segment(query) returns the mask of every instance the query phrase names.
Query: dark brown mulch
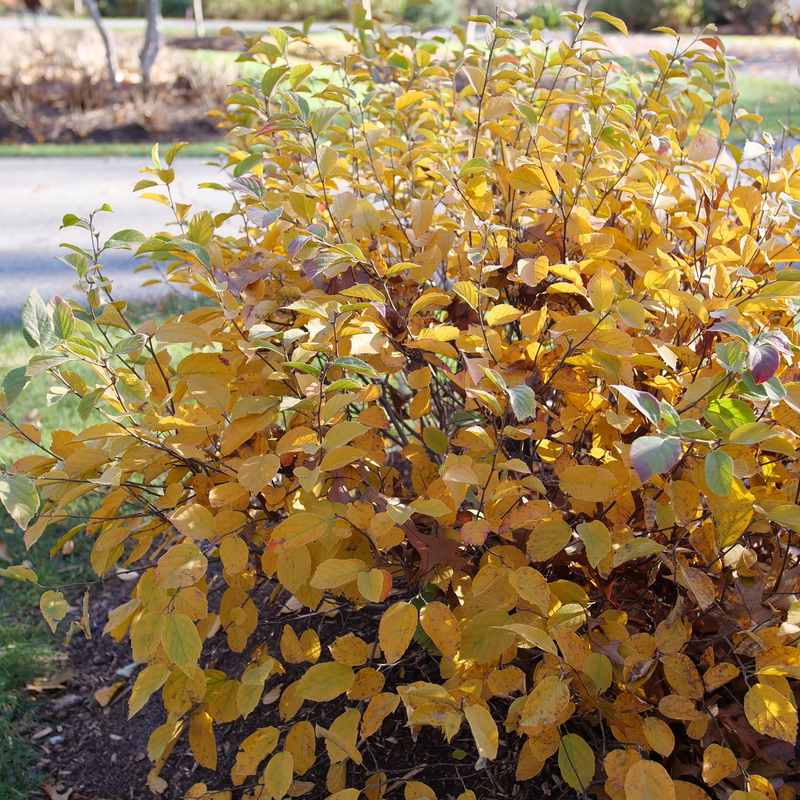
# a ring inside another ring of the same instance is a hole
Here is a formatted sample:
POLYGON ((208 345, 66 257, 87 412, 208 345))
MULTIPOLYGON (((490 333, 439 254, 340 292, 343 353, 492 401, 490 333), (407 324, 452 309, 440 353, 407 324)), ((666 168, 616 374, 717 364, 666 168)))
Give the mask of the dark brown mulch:
MULTIPOLYGON (((131 664, 128 640, 118 643, 101 633, 108 611, 128 599, 131 585, 112 577, 92 602, 93 641, 75 637, 70 647, 67 671, 72 674, 61 691, 48 693, 47 707, 52 716, 53 735, 43 739, 41 765, 57 788, 72 789, 71 800, 136 800, 153 796, 147 787, 147 776, 152 767, 146 753, 151 732, 166 720, 158 693, 130 722, 127 718, 128 698, 139 668, 127 677, 116 672, 131 664), (120 680, 124 684, 106 708, 99 707, 93 693, 120 680)), ((480 800, 510 798, 532 800, 551 795, 556 800, 573 794, 548 767, 534 780, 514 784, 514 777, 519 741, 501 733, 500 757, 487 768, 475 772, 476 751, 466 724, 449 745, 433 728, 422 728, 415 742, 404 724, 402 705, 361 748, 364 759, 362 767, 348 762, 348 785, 363 787, 370 773, 385 771, 391 789, 387 798, 401 798, 406 780, 423 781, 432 787, 440 798, 455 798, 466 789, 472 789, 480 800)), ((192 785, 202 781, 210 788, 231 788, 229 777, 239 743, 256 729, 273 725, 284 731, 302 718, 327 728, 348 704, 343 697, 325 704, 305 704, 293 720, 285 724, 279 719, 277 702, 259 706, 247 719, 215 726, 219 756, 216 774, 195 764, 184 733, 160 775, 169 783, 162 797, 166 800, 181 799, 192 785)), ((328 644, 348 630, 369 641, 373 640, 381 609, 366 609, 357 614, 343 609, 335 618, 308 617, 320 636, 326 658, 328 644)), ((387 672, 387 689, 416 680, 438 680, 438 664, 425 650, 419 650, 387 672)), ((280 616, 278 605, 263 612, 261 625, 250 641, 267 640, 271 652, 279 653, 279 637, 288 617, 280 616)), ((316 784, 305 796, 310 800, 321 800, 330 794, 325 784, 329 764, 322 741, 317 743, 317 765, 301 779, 316 784)), ((226 672, 242 661, 240 656, 229 651, 220 633, 216 667, 226 672)), ((265 692, 279 683, 285 686, 301 676, 304 667, 287 665, 287 674, 267 681, 265 692)), ((493 699, 497 717, 506 710, 493 699)), ((236 789, 232 797, 241 798, 244 790, 236 789)), ((268 597, 270 586, 258 596, 268 597)))

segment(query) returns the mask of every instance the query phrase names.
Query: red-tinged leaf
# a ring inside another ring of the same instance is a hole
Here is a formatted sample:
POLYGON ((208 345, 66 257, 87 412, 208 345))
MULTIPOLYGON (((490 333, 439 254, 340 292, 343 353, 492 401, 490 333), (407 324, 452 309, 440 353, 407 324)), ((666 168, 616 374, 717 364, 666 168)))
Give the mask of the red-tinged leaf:
POLYGON ((748 346, 748 367, 752 375, 754 382, 758 385, 765 383, 774 376, 780 364, 780 354, 776 348, 769 344, 763 345, 754 345, 752 344, 748 346))

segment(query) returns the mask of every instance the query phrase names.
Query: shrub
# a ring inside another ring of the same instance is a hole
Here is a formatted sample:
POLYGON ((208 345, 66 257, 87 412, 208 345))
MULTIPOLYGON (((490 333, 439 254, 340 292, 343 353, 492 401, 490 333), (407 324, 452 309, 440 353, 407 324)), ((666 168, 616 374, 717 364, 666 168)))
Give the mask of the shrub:
POLYGON ((637 31, 648 31, 656 27, 667 26, 679 30, 684 29, 698 22, 700 5, 696 0, 653 0, 649 2, 639 2, 639 0, 596 0, 591 7, 605 13, 622 17, 630 28, 637 31))
MULTIPOLYGON (((773 153, 771 140, 733 145, 739 110, 735 78, 717 37, 680 41, 634 76, 602 57, 602 38, 573 14, 574 44, 550 45, 488 20, 487 46, 466 46, 462 38, 393 38, 377 25, 356 18, 355 51, 315 83, 310 67, 285 64, 286 34, 244 40, 246 57, 271 63, 262 81, 240 80, 227 106, 230 213, 215 216, 170 203, 178 145, 155 160, 138 189, 175 210, 177 230, 149 237, 123 229, 100 247, 95 215, 63 221, 90 230, 92 247, 67 254, 87 295, 85 304, 30 298, 22 325, 34 353, 4 384, 4 435, 33 441, 41 452, 18 461, 0 480, 0 496, 33 546, 49 525, 66 520, 77 497, 99 495, 97 510, 65 535, 93 538, 92 565, 101 578, 125 567, 142 571, 130 600, 111 613, 105 633, 131 639, 133 658, 143 665, 129 698, 132 715, 161 693, 168 719, 150 738, 152 788, 178 739, 186 736, 198 763, 214 769, 224 724, 249 715, 257 726, 216 788, 246 784, 251 797, 282 797, 306 771, 338 799, 382 796, 393 764, 369 745, 389 716, 439 730, 447 741, 468 730, 474 763, 495 781, 532 779, 552 757, 570 788, 620 800, 671 799, 790 800, 797 726, 798 577, 800 386, 797 359, 799 148, 773 153), (134 330, 101 265, 107 248, 134 247, 204 302, 187 313, 134 330), (37 430, 15 422, 13 403, 27 380, 49 380, 52 399, 78 394, 83 419, 95 408, 107 421, 39 440, 37 430), (348 608, 360 627, 333 640, 309 623, 348 608), (258 705, 265 683, 291 669, 277 716, 258 705), (269 606, 291 597, 280 617, 269 606)), ((60 586, 42 595, 42 609, 54 627, 67 610, 60 586)), ((2 569, 5 578, 36 579, 24 565, 2 569)), ((406 796, 435 796, 418 782, 406 796)))

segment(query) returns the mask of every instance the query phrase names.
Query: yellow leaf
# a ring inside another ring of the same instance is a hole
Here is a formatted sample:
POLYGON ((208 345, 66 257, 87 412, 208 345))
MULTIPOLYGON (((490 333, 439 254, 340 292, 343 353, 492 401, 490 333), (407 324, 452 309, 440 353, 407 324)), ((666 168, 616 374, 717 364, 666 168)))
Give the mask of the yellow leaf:
POLYGON ((331 725, 329 731, 317 726, 316 731, 317 735, 326 739, 326 749, 331 763, 338 763, 348 758, 352 759, 356 763, 362 763, 362 757, 356 746, 359 724, 361 716, 357 709, 348 709, 337 717, 331 725))
POLYGON ((52 632, 55 632, 58 621, 62 620, 67 614, 68 606, 63 593, 50 590, 43 593, 40 599, 40 609, 52 632))
POLYGON ((361 572, 365 570, 366 566, 364 562, 358 559, 340 559, 336 558, 322 562, 317 568, 310 582, 311 586, 323 590, 341 587, 356 580, 361 572))
POLYGON ((564 549, 572 539, 572 529, 562 520, 550 520, 535 526, 528 539, 526 551, 527 558, 531 561, 536 562, 548 561, 564 549))
POLYGON ((305 720, 295 724, 290 730, 286 737, 284 748, 292 754, 294 772, 298 775, 302 776, 313 766, 316 760, 316 739, 313 726, 310 722, 305 720))
POLYGON ((587 558, 591 566, 596 568, 600 562, 611 550, 611 536, 606 526, 601 522, 596 519, 587 523, 582 523, 576 526, 576 532, 584 544, 586 551, 587 558))
POLYGON ((247 459, 240 466, 238 472, 238 482, 246 489, 255 494, 261 492, 272 480, 279 471, 281 464, 280 459, 274 453, 247 459))
POLYGON ((170 668, 165 664, 154 664, 145 668, 138 674, 129 699, 129 707, 128 720, 137 713, 148 701, 155 692, 164 685, 170 675, 170 668))
POLYGON ((591 14, 592 18, 599 19, 611 25, 627 37, 628 35, 628 30, 626 24, 620 19, 605 12, 597 11, 591 14))
POLYGON ((420 90, 412 90, 405 93, 396 98, 394 105, 397 111, 402 111, 414 104, 428 97, 428 93, 420 90))
POLYGON ((94 697, 100 707, 103 708, 107 707, 113 698, 124 684, 121 682, 116 682, 108 686, 100 689, 94 692, 94 697))
POLYGON ((213 515, 204 507, 198 504, 190 504, 177 508, 169 518, 178 531, 189 537, 196 540, 202 541, 216 536, 216 529, 213 515))
POLYGON ((481 705, 476 704, 464 706, 464 714, 468 723, 480 757, 482 759, 492 760, 496 758, 498 750, 499 737, 496 725, 489 711, 481 705))
POLYGON ((280 800, 285 797, 292 782, 293 774, 293 755, 287 751, 283 751, 272 756, 262 776, 264 787, 271 797, 280 800))
POLYGON ((443 655, 449 658, 454 658, 461 644, 461 632, 457 620, 449 609, 441 602, 431 602, 422 607, 419 616, 421 625, 423 629, 443 655))
POLYGON ((297 695, 302 699, 317 702, 329 701, 348 691, 355 681, 355 675, 353 669, 346 665, 335 662, 327 662, 311 666, 299 680, 297 688, 297 695))
POLYGON ((660 657, 666 679, 670 686, 681 696, 694 700, 701 700, 704 693, 704 687, 696 668, 688 656, 682 653, 676 653, 660 657))
POLYGON ((325 454, 320 464, 320 468, 323 472, 336 470, 356 461, 362 460, 366 455, 365 451, 353 446, 343 446, 325 454))
POLYGON ((508 324, 516 320, 522 315, 522 311, 507 304, 500 304, 492 307, 486 314, 485 318, 486 324, 492 327, 500 325, 508 324))
POLYGON ((322 518, 312 513, 302 512, 291 516, 276 527, 266 548, 272 552, 283 553, 318 540, 327 530, 327 522, 322 518))
POLYGON ((671 754, 675 745, 675 737, 669 725, 662 720, 656 717, 647 717, 643 723, 643 729, 645 737, 650 745, 656 752, 665 757, 671 754))
POLYGON ((379 627, 379 644, 388 663, 393 663, 399 660, 405 652, 411 641, 418 623, 418 613, 416 607, 409 603, 401 601, 389 607, 382 616, 379 627))
POLYGON ((723 662, 710 667, 704 674, 703 679, 707 691, 712 692, 740 675, 740 669, 731 663, 723 662))
POLYGON ((164 588, 176 588, 193 585, 205 575, 208 563, 206 558, 195 544, 190 542, 184 542, 169 549, 159 560, 157 564, 156 573, 160 586, 164 588))
POLYGON ((556 722, 569 703, 569 691, 559 676, 548 676, 543 679, 528 696, 522 708, 520 715, 520 725, 531 729, 534 735, 542 731, 546 728, 554 726, 556 722))
POLYGON ((363 715, 360 733, 360 738, 365 739, 377 731, 382 723, 388 715, 394 712, 399 704, 400 699, 397 694, 386 692, 377 695, 371 699, 363 715))
POLYGON ((626 800, 675 800, 675 790, 673 782, 666 770, 660 764, 646 760, 640 760, 632 765, 626 775, 624 785, 625 796, 626 800))
POLYGON ((213 730, 213 721, 211 715, 201 707, 192 714, 189 726, 189 743, 196 763, 211 770, 216 770, 217 762, 217 749, 215 737, 213 730))
POLYGON ((255 774, 261 761, 275 749, 279 739, 280 733, 276 727, 260 728, 246 738, 239 746, 239 751, 236 757, 236 761, 231 772, 231 778, 235 786, 241 785, 246 778, 255 774))
POLYGON ((560 488, 567 494, 579 500, 591 502, 606 503, 617 497, 624 488, 613 473, 609 470, 604 468, 585 465, 577 465, 568 468, 560 475, 560 488))
POLYGON ((796 742, 798 722, 797 710, 793 706, 788 699, 774 688, 765 684, 757 683, 750 688, 745 695, 744 704, 745 715, 748 721, 756 731, 764 735, 792 743, 796 742))
POLYGON ((338 662, 353 667, 361 666, 367 662, 369 651, 367 643, 353 634, 346 634, 345 636, 339 637, 330 645, 329 649, 334 659, 338 662))
POLYGON ((243 572, 247 566, 249 558, 249 551, 246 542, 238 536, 227 536, 220 545, 220 554, 226 574, 233 575, 243 572))
POLYGON ((705 750, 703 755, 702 774, 703 780, 708 786, 713 786, 725 778, 738 772, 739 766, 732 750, 712 742, 705 750))

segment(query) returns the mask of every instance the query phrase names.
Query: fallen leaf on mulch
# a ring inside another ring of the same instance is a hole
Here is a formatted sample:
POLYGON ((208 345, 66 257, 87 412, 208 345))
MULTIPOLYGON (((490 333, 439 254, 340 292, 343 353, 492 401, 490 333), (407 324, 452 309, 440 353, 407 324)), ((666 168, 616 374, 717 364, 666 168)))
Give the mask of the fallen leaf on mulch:
POLYGON ((102 708, 105 708, 111 701, 115 695, 124 684, 123 682, 116 682, 111 685, 97 690, 94 694, 94 698, 102 708))
POLYGON ((282 684, 279 684, 273 688, 269 691, 265 693, 261 701, 263 705, 269 705, 277 702, 281 695, 283 686, 282 684))
POLYGON ((50 690, 60 690, 65 688, 63 682, 72 677, 74 673, 64 673, 46 678, 35 678, 32 683, 26 685, 26 690, 41 693, 50 690))
POLYGON ((60 793, 52 784, 47 783, 42 786, 45 792, 51 800, 69 800, 74 788, 69 788, 60 793))

